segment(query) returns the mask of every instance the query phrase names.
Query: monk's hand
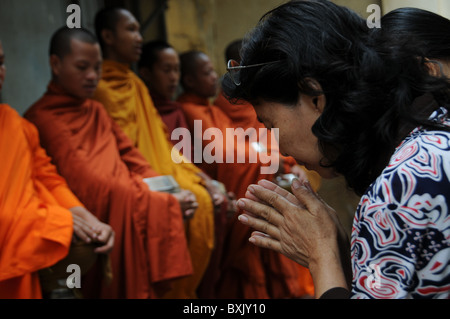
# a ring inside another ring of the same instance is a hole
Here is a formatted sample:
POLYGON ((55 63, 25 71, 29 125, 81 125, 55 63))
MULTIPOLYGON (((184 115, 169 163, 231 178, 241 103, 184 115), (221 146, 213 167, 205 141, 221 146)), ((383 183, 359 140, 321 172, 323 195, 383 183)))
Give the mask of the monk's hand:
POLYGON ((96 253, 105 254, 109 253, 112 249, 114 245, 115 234, 110 225, 101 222, 91 213, 83 207, 74 207, 68 210, 70 210, 72 214, 74 223, 74 234, 81 240, 87 243, 95 243, 99 245, 95 250, 96 253))
POLYGON ((213 202, 214 206, 220 206, 226 199, 226 195, 220 190, 218 186, 213 183, 211 183, 207 188, 209 192, 213 202))
POLYGON ((256 230, 249 239, 252 243, 260 247, 271 249, 284 255, 307 268, 320 262, 324 254, 328 254, 331 246, 337 249, 337 240, 339 232, 339 227, 336 223, 337 217, 334 210, 321 200, 315 192, 313 192, 307 181, 301 182, 295 179, 292 188, 293 194, 268 181, 262 181, 257 185, 250 185, 245 199, 239 199, 238 206, 246 212, 239 217, 240 221, 256 230))
POLYGON ((223 192, 218 185, 217 181, 215 181, 203 172, 199 172, 201 173, 197 173, 203 180, 205 187, 210 195, 211 198, 213 203, 216 207, 220 206, 226 200, 226 196, 223 192))
POLYGON ((195 194, 188 190, 182 189, 181 192, 180 192, 173 194, 177 199, 180 205, 183 214, 183 218, 185 219, 189 219, 193 217, 198 207, 198 202, 197 202, 195 194))
POLYGON ((228 201, 227 210, 227 216, 228 218, 232 218, 238 211, 236 195, 235 196, 234 192, 228 192, 227 195, 227 203, 228 201))

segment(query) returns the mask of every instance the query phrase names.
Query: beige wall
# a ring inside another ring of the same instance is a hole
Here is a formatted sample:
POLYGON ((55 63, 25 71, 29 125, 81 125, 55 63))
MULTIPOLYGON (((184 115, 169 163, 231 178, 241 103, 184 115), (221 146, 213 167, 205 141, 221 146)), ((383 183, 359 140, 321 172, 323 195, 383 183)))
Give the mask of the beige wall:
MULTIPOLYGON (((228 44, 236 39, 241 38, 255 26, 264 13, 289 0, 171 0, 166 15, 166 24, 168 40, 178 52, 182 52, 193 49, 203 50, 210 56, 220 76, 225 73, 225 65, 224 50, 228 44)), ((343 179, 323 180, 320 195, 335 208, 345 229, 350 233, 355 209, 359 199, 356 195, 346 189, 343 179)), ((365 18, 370 14, 366 12, 368 4, 381 4, 376 0, 334 0, 337 4, 349 7, 365 18)))
POLYGON ((166 20, 168 41, 180 52, 195 49, 204 51, 210 56, 219 74, 225 73, 225 64, 224 51, 228 43, 236 39, 241 38, 256 25, 261 16, 269 10, 286 1, 279 0, 176 0, 174 1, 169 1, 169 7, 166 13, 166 20))
POLYGON ((382 0, 383 13, 386 13, 400 7, 415 7, 423 9, 434 12, 443 16, 450 18, 450 0, 382 0))
POLYGON ((359 14, 363 17, 367 18, 370 14, 371 13, 367 13, 367 7, 372 4, 376 4, 381 6, 381 0, 335 0, 331 1, 339 5, 347 7, 353 10, 359 14))
MULTIPOLYGON (((219 74, 225 73, 225 65, 224 50, 230 42, 242 37, 254 27, 263 14, 288 0, 175 0, 171 0, 166 14, 167 36, 169 41, 175 48, 179 52, 195 49, 204 51, 210 56, 219 74)), ((364 17, 368 17, 367 8, 368 4, 380 4, 381 0, 333 0, 337 4, 349 7, 364 17)))

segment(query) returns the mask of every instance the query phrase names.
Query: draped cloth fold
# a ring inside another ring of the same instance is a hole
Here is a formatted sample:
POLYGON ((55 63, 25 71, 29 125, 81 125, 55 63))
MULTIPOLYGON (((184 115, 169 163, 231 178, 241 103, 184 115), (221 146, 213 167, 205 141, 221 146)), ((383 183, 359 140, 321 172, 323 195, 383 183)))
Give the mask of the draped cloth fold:
POLYGON ((54 265, 68 254, 73 232, 73 223, 72 216, 68 208, 83 206, 70 190, 66 182, 57 172, 55 167, 50 163, 50 159, 40 145, 39 136, 35 127, 23 118, 13 109, 8 105, 0 104, 0 164, 2 171, 0 182, 0 298, 15 299, 37 299, 42 298, 42 294, 38 271, 54 265))
POLYGON ((179 280, 177 292, 166 296, 172 298, 197 298, 196 290, 207 268, 214 246, 214 208, 209 194, 203 184, 203 180, 198 176, 199 169, 174 148, 168 137, 167 129, 154 105, 148 90, 142 80, 126 65, 113 61, 105 60, 103 64, 102 79, 95 94, 94 98, 102 103, 109 114, 131 139, 136 147, 140 150, 145 158, 160 175, 172 175, 178 183, 182 189, 190 190, 196 196, 199 206, 193 218, 186 223, 186 231, 189 249, 191 255, 194 272, 192 276, 179 280))
MULTIPOLYGON (((238 221, 237 217, 243 212, 238 212, 230 223, 224 253, 224 260, 221 280, 217 287, 218 295, 223 298, 254 298, 258 299, 269 298, 295 298, 309 295, 313 285, 308 270, 302 267, 280 254, 254 246, 247 242, 252 230, 238 221)), ((273 180, 273 174, 265 174, 261 172, 262 163, 259 161, 255 163, 249 160, 251 146, 248 142, 231 144, 224 138, 222 153, 228 153, 227 147, 234 147, 233 152, 237 153, 245 151, 246 157, 245 163, 230 162, 216 163, 211 164, 204 162, 198 165, 224 184, 229 191, 233 191, 239 199, 244 197, 248 186, 262 179, 273 180)), ((177 100, 181 104, 191 130, 194 131, 194 120, 201 120, 203 132, 210 128, 215 128, 224 133, 227 129, 239 127, 220 108, 212 104, 206 99, 185 92, 177 100)), ((243 113, 234 112, 242 117, 243 129, 252 128, 258 129, 263 127, 259 126, 243 113)), ((278 152, 278 145, 273 145, 267 135, 258 134, 258 142, 267 142, 266 147, 272 152, 278 152)), ((205 140, 203 147, 210 143, 209 139, 205 140)))
POLYGON ((186 242, 181 209, 177 199, 169 194, 150 191, 142 178, 158 176, 132 142, 112 119, 108 115, 101 104, 91 99, 82 100, 66 95, 58 85, 51 83, 43 97, 26 112, 25 116, 38 127, 42 143, 73 191, 86 207, 102 221, 109 224, 115 232, 115 245, 111 253, 111 260, 113 279, 111 284, 99 283, 101 267, 95 267, 86 277, 82 287, 85 298, 130 298, 134 299, 159 298, 169 289, 174 287, 170 285, 174 280, 192 274, 192 266, 186 242))

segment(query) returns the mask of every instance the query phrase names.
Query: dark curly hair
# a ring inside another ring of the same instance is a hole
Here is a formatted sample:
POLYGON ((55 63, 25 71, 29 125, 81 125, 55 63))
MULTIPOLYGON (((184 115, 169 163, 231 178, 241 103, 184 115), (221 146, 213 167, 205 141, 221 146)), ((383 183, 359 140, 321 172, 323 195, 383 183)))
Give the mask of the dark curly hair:
POLYGON ((431 77, 427 72, 422 59, 415 48, 409 48, 407 43, 393 55, 383 44, 382 34, 368 29, 366 21, 349 9, 326 1, 303 1, 299 0, 286 3, 267 13, 252 32, 245 37, 241 51, 242 65, 249 65, 273 61, 281 62, 260 67, 241 69, 239 76, 241 84, 237 87, 229 77, 224 77, 222 84, 224 93, 230 101, 246 100, 257 106, 259 100, 281 103, 288 107, 296 105, 300 94, 314 96, 325 95, 327 103, 321 115, 312 128, 312 132, 317 136, 324 159, 321 165, 334 168, 336 172, 344 176, 349 187, 359 194, 363 194, 369 185, 376 179, 387 164, 395 148, 410 130, 419 125, 434 127, 438 125, 427 120, 436 104, 421 105, 419 109, 413 107, 413 100, 429 92, 443 107, 447 106, 449 86, 447 81, 431 77), (316 80, 321 85, 321 91, 316 90, 311 84, 310 78, 316 80))

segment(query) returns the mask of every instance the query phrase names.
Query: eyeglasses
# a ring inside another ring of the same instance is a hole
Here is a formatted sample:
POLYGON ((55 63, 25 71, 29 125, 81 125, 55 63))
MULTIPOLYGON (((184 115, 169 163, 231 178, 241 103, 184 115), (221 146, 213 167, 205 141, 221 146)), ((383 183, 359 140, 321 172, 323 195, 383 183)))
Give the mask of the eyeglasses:
POLYGON ((241 69, 248 68, 259 67, 280 62, 281 60, 269 62, 250 65, 245 66, 241 66, 238 61, 233 60, 233 59, 228 61, 227 67, 228 73, 234 84, 237 86, 241 85, 239 73, 241 69))

